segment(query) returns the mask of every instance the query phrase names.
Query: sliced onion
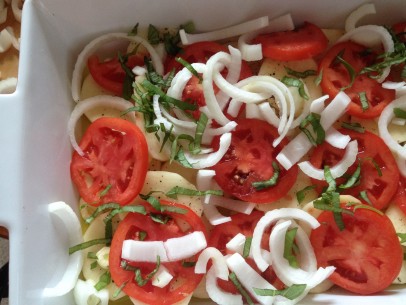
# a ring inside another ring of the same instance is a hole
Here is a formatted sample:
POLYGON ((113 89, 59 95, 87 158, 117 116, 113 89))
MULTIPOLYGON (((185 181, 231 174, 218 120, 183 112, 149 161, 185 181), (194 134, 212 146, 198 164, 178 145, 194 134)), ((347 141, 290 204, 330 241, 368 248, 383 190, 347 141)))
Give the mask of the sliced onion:
MULTIPOLYGON (((83 239, 80 222, 76 214, 69 205, 64 202, 59 201, 48 204, 48 210, 51 218, 56 218, 63 223, 65 231, 67 232, 70 246, 74 246, 83 242, 83 239)), ((81 271, 83 264, 83 255, 81 250, 69 255, 67 266, 65 270, 66 270, 59 282, 53 288, 46 287, 43 291, 43 295, 46 297, 55 297, 65 295, 74 288, 81 271)))
MULTIPOLYGON (((338 41, 339 42, 351 40, 368 47, 371 47, 382 44, 385 52, 390 53, 394 52, 394 43, 391 35, 385 27, 376 25, 365 25, 356 28, 348 32, 341 37, 338 41)), ((390 70, 390 67, 388 67, 383 70, 382 75, 378 78, 378 82, 383 82, 389 74, 390 70)))
POLYGON ((165 266, 161 265, 160 265, 157 272, 156 272, 152 278, 151 283, 153 286, 157 287, 162 288, 168 285, 173 278, 173 276, 165 266))
POLYGON ((93 54, 101 47, 107 43, 117 40, 125 40, 139 44, 146 48, 149 53, 151 57, 152 63, 157 73, 163 75, 164 71, 163 63, 159 55, 154 48, 149 42, 142 38, 138 36, 130 36, 126 33, 110 33, 100 36, 93 40, 85 46, 78 56, 74 69, 72 79, 72 97, 77 103, 80 99, 80 91, 82 84, 83 73, 86 66, 88 58, 93 54))
MULTIPOLYGON (((262 114, 262 112, 259 106, 259 104, 247 104, 246 107, 246 118, 254 118, 258 119, 265 120, 265 119, 262 114)), ((277 121, 276 118, 275 121, 277 121)))
POLYGON ((348 32, 356 28, 356 24, 358 23, 360 19, 367 15, 376 14, 375 4, 371 3, 365 3, 356 9, 346 18, 345 25, 345 31, 348 32))
POLYGON ((235 121, 230 121, 230 122, 226 124, 223 126, 216 128, 206 127, 206 128, 203 135, 202 142, 204 144, 210 144, 215 136, 219 136, 223 134, 231 132, 236 128, 237 124, 235 121))
POLYGON ((270 305, 274 302, 274 297, 270 296, 260 296, 255 294, 253 288, 266 289, 276 289, 272 284, 267 281, 250 266, 240 254, 236 253, 227 258, 226 261, 229 268, 232 272, 234 272, 242 286, 252 295, 255 297, 260 304, 270 305))
POLYGON ((347 135, 345 135, 338 131, 333 127, 331 127, 326 131, 325 136, 325 141, 327 142, 334 147, 341 149, 344 149, 348 144, 351 140, 351 138, 347 135))
MULTIPOLYGON (((355 139, 348 144, 345 152, 343 157, 337 164, 330 168, 330 171, 333 178, 338 178, 345 174, 349 167, 353 165, 357 158, 358 150, 358 143, 355 139)), ((298 164, 298 165, 303 172, 308 176, 315 179, 320 180, 325 180, 324 169, 320 169, 316 168, 308 161, 304 161, 298 164)))
POLYGON ((184 29, 180 29, 179 33, 181 40, 184 45, 188 45, 196 42, 205 41, 212 41, 224 39, 237 36, 253 31, 257 30, 266 26, 269 24, 269 17, 265 16, 225 28, 209 32, 196 34, 192 34, 186 33, 184 29))
POLYGON ((208 204, 203 204, 203 208, 205 217, 206 217, 210 224, 214 226, 219 225, 223 223, 229 222, 232 220, 231 217, 222 215, 217 209, 216 206, 208 204))
POLYGON ((208 195, 204 197, 204 203, 222 207, 232 211, 243 213, 249 215, 255 207, 256 205, 253 203, 246 202, 239 200, 234 199, 221 196, 209 195, 208 195))
POLYGON ((207 242, 204 233, 200 231, 195 231, 191 233, 180 237, 175 238, 171 238, 165 241, 164 244, 169 261, 176 261, 188 258, 198 253, 207 247, 207 242))
POLYGON ((159 256, 161 262, 167 262, 169 261, 163 241, 144 241, 128 239, 129 240, 124 240, 122 247, 122 252, 121 257, 127 260, 137 262, 151 262, 153 263, 157 261, 157 256, 159 256))
POLYGON ((231 305, 229 304, 238 305, 243 305, 243 300, 241 294, 235 294, 223 291, 218 285, 217 277, 215 269, 213 265, 208 271, 206 277, 206 290, 211 300, 220 305, 231 305))
POLYGON ((213 178, 215 175, 215 171, 213 170, 202 169, 198 171, 196 177, 196 185, 197 189, 202 191, 204 190, 208 190, 212 188, 212 182, 213 178))
POLYGON ((406 148, 398 143, 390 134, 388 130, 388 126, 394 117, 394 111, 393 113, 394 108, 400 108, 406 111, 406 95, 395 100, 391 103, 386 106, 382 112, 379 118, 378 123, 378 127, 380 136, 388 147, 400 157, 406 160, 406 148))
POLYGON ((23 0, 11 0, 11 6, 13 14, 16 20, 21 23, 22 15, 22 8, 19 8, 23 6, 22 1, 23 0))
POLYGON ((208 247, 201 252, 195 266, 195 273, 202 274, 206 273, 208 262, 210 259, 213 265, 216 277, 224 280, 228 280, 229 271, 227 267, 225 258, 221 252, 217 248, 213 247, 208 247))
POLYGON ((13 77, 12 77, 0 81, 0 94, 9 94, 13 93, 16 89, 17 83, 17 78, 13 77))
POLYGON ((106 288, 99 291, 97 291, 95 287, 96 283, 92 280, 88 280, 84 281, 80 279, 78 279, 73 292, 74 299, 76 305, 87 305, 92 303, 89 300, 91 300, 92 296, 100 301, 96 304, 103 305, 108 305, 109 301, 109 292, 106 288))
POLYGON ((296 219, 305 222, 309 224, 312 229, 316 228, 320 225, 318 221, 312 216, 306 212, 300 209, 296 208, 282 208, 269 211, 259 220, 255 228, 253 233, 253 237, 251 247, 253 258, 256 264, 261 271, 265 271, 272 262, 265 260, 261 253, 261 243, 262 237, 266 229, 278 221, 282 219, 296 219))
MULTIPOLYGON (((246 241, 246 236, 240 233, 239 233, 233 237, 226 245, 226 248, 231 251, 243 255, 245 243, 246 241)), ((262 254, 262 256, 269 260, 271 259, 269 251, 262 249, 261 248, 262 254)), ((252 258, 252 252, 250 247, 250 250, 249 257, 252 258)))
POLYGON ((406 82, 404 81, 398 82, 384 81, 386 82, 382 83, 382 87, 386 89, 391 89, 395 90, 403 88, 405 85, 406 87, 406 82))
MULTIPOLYGON (((81 101, 77 103, 75 107, 70 116, 68 123, 68 132, 70 139, 71 144, 73 148, 77 151, 80 156, 84 155, 83 150, 79 146, 76 140, 75 133, 75 127, 78 121, 83 114, 93 108, 102 106, 103 107, 109 107, 123 111, 124 111, 134 106, 132 103, 122 98, 105 95, 101 95, 99 96, 95 96, 81 101)), ((131 112, 127 114, 132 122, 136 123, 135 113, 131 112)))
MULTIPOLYGON (((168 89, 167 91, 167 95, 176 99, 180 99, 182 98, 182 94, 185 87, 188 82, 192 77, 192 73, 185 67, 177 73, 176 74, 172 80, 171 85, 168 89)), ((203 73, 206 69, 206 65, 202 63, 191 63, 192 67, 199 73, 203 73)))

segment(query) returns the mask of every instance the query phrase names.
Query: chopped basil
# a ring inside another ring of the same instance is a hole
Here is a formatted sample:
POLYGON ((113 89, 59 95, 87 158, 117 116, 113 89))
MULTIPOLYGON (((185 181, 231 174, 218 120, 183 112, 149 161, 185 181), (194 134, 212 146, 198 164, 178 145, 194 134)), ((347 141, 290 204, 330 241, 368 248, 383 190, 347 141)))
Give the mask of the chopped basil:
POLYGON ((229 274, 229 278, 230 280, 249 305, 254 305, 254 303, 249 294, 244 288, 240 282, 239 281, 235 273, 233 272, 232 272, 229 274))
POLYGON ((148 202, 155 210, 160 211, 161 211, 161 205, 159 199, 150 195, 154 192, 150 192, 150 193, 146 195, 142 194, 139 194, 140 198, 148 202))
POLYGON ((203 134, 206 128, 208 122, 208 118, 207 115, 202 112, 200 115, 199 119, 197 122, 194 141, 188 146, 190 146, 190 150, 192 154, 197 154, 201 152, 201 144, 203 136, 203 134))
POLYGON ((195 26, 195 24, 191 21, 190 21, 186 23, 181 25, 180 28, 184 30, 187 33, 194 33, 196 31, 195 26))
POLYGON ((199 82, 202 82, 202 77, 195 69, 191 64, 181 57, 176 57, 175 60, 181 64, 189 70, 193 75, 199 79, 199 82))
POLYGON ((250 236, 248 237, 246 237, 243 249, 243 255, 241 255, 245 258, 247 258, 249 256, 251 248, 252 241, 252 237, 250 236))
POLYGON ((310 76, 314 76, 317 75, 317 71, 315 70, 314 70, 296 71, 292 69, 288 68, 290 67, 284 66, 285 69, 289 76, 290 75, 291 75, 297 78, 306 78, 310 76))
POLYGON ((316 146, 320 144, 324 141, 325 137, 325 132, 323 128, 320 123, 321 116, 319 114, 315 113, 310 113, 310 114, 306 116, 304 120, 300 123, 299 128, 307 137, 312 144, 312 145, 316 146), (313 134, 307 127, 309 123, 312 126, 313 134), (314 137, 313 132, 314 133, 317 137, 314 137))
POLYGON ((107 271, 101 275, 98 282, 95 284, 94 288, 98 291, 99 291, 103 289, 108 286, 111 282, 111 276, 109 271, 107 271))
POLYGON ((349 202, 345 205, 348 206, 352 206, 353 208, 353 212, 354 212, 358 209, 366 209, 374 212, 378 214, 383 216, 384 214, 383 212, 378 209, 375 208, 369 205, 357 203, 349 202))
POLYGON ((342 54, 343 55, 345 50, 343 49, 344 50, 340 51, 335 60, 340 63, 345 67, 349 74, 350 78, 350 83, 346 86, 342 88, 341 87, 341 91, 345 91, 346 89, 351 88, 354 83, 356 77, 356 73, 354 69, 347 61, 342 58, 342 54))
POLYGON ((253 288, 254 291, 257 295, 262 296, 282 296, 290 300, 293 300, 297 298, 302 295, 305 290, 307 285, 305 284, 293 284, 293 285, 282 290, 266 289, 253 288))
POLYGON ((277 162, 273 161, 272 163, 273 171, 274 169, 273 175, 270 179, 263 181, 253 182, 252 185, 256 190, 262 190, 269 187, 273 186, 277 184, 279 178, 280 170, 277 162))
POLYGON ((107 224, 115 215, 122 213, 130 212, 131 213, 138 213, 144 215, 146 214, 145 207, 141 205, 129 205, 125 206, 121 206, 117 208, 111 210, 106 216, 103 221, 107 224))
POLYGON ((196 263, 196 261, 182 261, 182 266, 186 268, 188 268, 195 267, 196 263))
POLYGON ((124 70, 125 74, 123 85, 122 95, 124 99, 129 100, 132 98, 133 92, 133 83, 135 79, 135 75, 132 71, 126 64, 127 63, 129 54, 123 56, 119 53, 118 57, 121 67, 124 70))
POLYGON ((339 189, 347 189, 353 187, 359 183, 361 175, 360 176, 361 170, 361 166, 359 162, 358 165, 356 169, 349 179, 343 184, 342 183, 339 187, 339 189))
POLYGON ((98 263, 99 262, 95 261, 91 263, 90 268, 91 270, 95 269, 98 265, 98 263))
POLYGON ((124 283, 119 287, 118 288, 114 293, 113 295, 113 299, 116 299, 122 291, 126 285, 127 285, 128 281, 124 281, 126 282, 122 282, 124 283))
POLYGON ((148 28, 148 32, 147 37, 150 44, 155 45, 159 43, 160 41, 160 33, 158 29, 154 26, 150 24, 148 28))
POLYGON ((305 90, 304 83, 300 80, 299 79, 285 76, 280 80, 287 86, 289 86, 298 88, 299 95, 303 98, 303 99, 308 100, 309 98, 305 90))
POLYGON ((128 36, 135 36, 139 33, 138 32, 139 23, 138 23, 129 31, 128 36))
POLYGON ((296 227, 287 231, 285 237, 284 251, 283 255, 286 260, 288 260, 290 266, 294 268, 298 268, 299 266, 297 259, 294 253, 294 243, 296 235, 298 228, 296 227))
POLYGON ((88 252, 87 254, 87 258, 92 259, 97 259, 96 253, 92 252, 88 252))
POLYGON ((182 148, 179 148, 174 159, 174 160, 178 161, 181 165, 187 168, 193 168, 193 166, 186 158, 184 154, 184 152, 182 148))
POLYGON ((395 117, 403 119, 406 119, 406 111, 400 108, 395 107, 393 110, 393 112, 395 116, 395 117))
POLYGON ((104 190, 100 192, 99 196, 102 197, 106 196, 110 189, 111 189, 112 185, 110 184, 108 184, 104 190))
POLYGON ((397 235, 400 239, 400 243, 405 243, 406 241, 406 233, 397 233, 397 235))
POLYGON ((341 127, 351 130, 361 133, 363 133, 365 132, 365 128, 359 123, 355 123, 343 122, 341 123, 341 127))
POLYGON ((106 244, 111 242, 111 239, 94 239, 76 245, 69 248, 69 255, 81 250, 83 250, 92 246, 99 244, 106 244))
POLYGON ((328 184, 328 188, 327 188, 326 192, 335 191, 336 189, 336 182, 332 175, 329 167, 327 166, 325 166, 324 169, 324 173, 325 179, 328 184))
POLYGON ((359 92, 359 96, 362 110, 365 111, 369 109, 369 104, 366 94, 366 92, 359 92))
POLYGON ((365 201, 371 206, 372 206, 372 204, 369 198, 368 197, 367 192, 365 191, 361 191, 360 193, 360 197, 365 201))
POLYGON ((316 188, 316 186, 315 185, 305 186, 302 190, 300 190, 296 193, 296 197, 299 204, 303 202, 307 193, 308 192, 316 188))
POLYGON ((382 175, 382 171, 379 165, 372 157, 369 157, 364 159, 366 161, 370 161, 373 165, 377 171, 379 176, 381 177, 382 175))
POLYGON ((202 196, 210 194, 211 195, 222 196, 224 191, 220 190, 208 190, 202 191, 184 188, 183 187, 175 186, 166 193, 164 194, 167 196, 174 199, 177 199, 177 195, 197 196, 202 196))
POLYGON ((173 218, 168 215, 164 214, 153 213, 150 213, 149 215, 152 220, 157 223, 164 224, 165 224, 170 220, 173 218))
POLYGON ((323 70, 321 69, 318 75, 315 80, 315 82, 314 80, 316 86, 319 86, 322 80, 323 76, 323 70))
POLYGON ((138 234, 138 240, 142 241, 146 239, 145 238, 147 237, 147 232, 143 231, 139 231, 138 234))
POLYGON ((86 217, 85 222, 89 224, 99 215, 107 210, 120 208, 120 205, 117 203, 112 202, 110 203, 103 204, 99 206, 98 206, 94 212, 87 218, 86 217))
POLYGON ((158 254, 157 258, 156 265, 153 271, 152 271, 143 278, 141 272, 142 271, 138 268, 136 268, 135 273, 135 280, 138 286, 142 286, 141 287, 147 284, 149 280, 151 280, 156 273, 158 272, 160 265, 160 257, 158 254))

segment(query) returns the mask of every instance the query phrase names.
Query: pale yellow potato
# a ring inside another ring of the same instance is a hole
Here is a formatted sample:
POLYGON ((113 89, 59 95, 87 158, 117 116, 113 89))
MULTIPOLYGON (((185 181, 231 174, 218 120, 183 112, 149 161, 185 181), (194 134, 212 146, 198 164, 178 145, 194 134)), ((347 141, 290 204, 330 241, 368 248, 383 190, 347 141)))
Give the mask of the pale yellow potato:
MULTIPOLYGON (((396 203, 391 203, 385 212, 386 216, 390 219, 397 233, 406 233, 406 218, 404 214, 401 209, 400 209, 396 203)), ((402 245, 406 246, 406 242, 402 244, 402 245)))

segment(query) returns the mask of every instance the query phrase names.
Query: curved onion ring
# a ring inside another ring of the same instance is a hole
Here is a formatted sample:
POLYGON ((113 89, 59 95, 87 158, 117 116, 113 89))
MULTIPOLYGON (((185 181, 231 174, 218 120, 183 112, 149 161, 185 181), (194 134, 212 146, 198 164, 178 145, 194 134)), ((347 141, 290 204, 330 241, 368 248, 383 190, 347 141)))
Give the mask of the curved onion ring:
POLYGON ((356 28, 356 25, 359 21, 361 19, 365 16, 368 15, 376 14, 375 4, 371 3, 365 3, 356 9, 349 15, 348 16, 345 21, 345 31, 348 32, 356 28))
POLYGON ((231 305, 229 304, 238 305, 243 305, 242 295, 238 294, 235 294, 223 291, 218 285, 217 281, 218 275, 215 273, 217 272, 214 265, 209 270, 206 275, 206 290, 211 300, 213 300, 216 304, 223 305, 231 305))
POLYGON ((202 274, 206 273, 207 265, 209 260, 211 259, 215 270, 215 275, 219 278, 224 280, 228 280, 229 271, 227 267, 225 258, 221 252, 217 248, 213 247, 208 247, 202 251, 196 263, 195 268, 195 273, 202 274))

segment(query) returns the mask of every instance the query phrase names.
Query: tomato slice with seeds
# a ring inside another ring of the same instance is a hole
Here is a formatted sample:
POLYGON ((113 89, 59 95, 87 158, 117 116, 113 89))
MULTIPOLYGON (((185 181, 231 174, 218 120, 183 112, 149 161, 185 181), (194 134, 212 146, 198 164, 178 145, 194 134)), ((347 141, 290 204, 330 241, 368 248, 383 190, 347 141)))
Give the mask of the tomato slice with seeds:
MULTIPOLYGON (((124 240, 130 239, 139 240, 140 232, 146 233, 145 241, 164 241, 170 238, 180 237, 196 231, 201 231, 207 236, 206 228, 199 216, 186 206, 172 202, 161 200, 161 205, 184 209, 185 213, 172 212, 168 211, 162 212, 155 211, 149 204, 144 204, 147 210, 147 215, 135 213, 129 213, 118 226, 114 234, 111 246, 109 261, 109 266, 112 278, 118 287, 124 285, 123 290, 126 294, 135 299, 147 304, 162 305, 167 305, 176 303, 182 300, 194 291, 201 280, 203 275, 194 273, 194 267, 184 266, 183 261, 165 262, 160 263, 166 267, 173 278, 169 284, 162 288, 153 286, 150 280, 143 286, 139 286, 135 280, 134 271, 126 270, 121 267, 122 258, 121 257, 122 247, 124 240), (169 221, 166 223, 160 223, 153 220, 150 216, 151 214, 169 216, 169 221)), ((140 268, 143 277, 150 273, 156 267, 156 263, 145 263, 126 261, 130 266, 140 268)), ((190 261, 196 262, 198 255, 190 258, 190 261)))
MULTIPOLYGON (((357 159, 360 163, 361 171, 359 183, 353 187, 341 190, 341 193, 351 195, 358 198, 363 201, 360 197, 360 192, 366 191, 367 196, 374 207, 378 209, 383 209, 387 207, 397 190, 399 178, 399 172, 396 161, 391 152, 381 138, 367 131, 361 133, 343 128, 340 132, 350 136, 352 140, 357 140, 358 144, 358 151, 357 159)), ((317 168, 324 168, 326 165, 331 167, 338 163, 344 156, 345 150, 336 148, 325 142, 316 147, 310 157, 310 162, 317 168)), ((317 187, 318 192, 322 192, 323 188, 327 186, 327 182, 314 179, 311 180, 317 187)), ((355 162, 347 171, 346 176, 352 175, 358 166, 358 162, 355 162)), ((337 178, 337 185, 344 183, 346 178, 337 178)))
MULTIPOLYGON (((101 62, 97 55, 93 55, 89 57, 87 65, 90 73, 97 84, 113 93, 118 96, 122 96, 123 90, 123 85, 125 77, 125 72, 122 68, 120 63, 117 57, 101 62)), ((136 66, 144 66, 144 58, 140 55, 132 55, 128 57, 126 65, 132 69, 136 66)))
POLYGON ((341 232, 335 222, 333 213, 329 211, 322 212, 318 219, 321 225, 311 232, 310 239, 316 255, 318 265, 322 267, 334 265, 336 269, 329 279, 337 285, 345 289, 358 294, 372 294, 383 290, 389 286, 399 273, 403 262, 403 251, 393 225, 387 216, 378 214, 374 211, 359 208, 354 211, 354 215, 342 214, 345 227, 341 232))
POLYGON ((304 25, 296 29, 290 31, 276 32, 268 34, 262 34, 254 39, 253 43, 261 43, 264 57, 279 61, 292 61, 308 59, 321 53, 328 47, 328 39, 319 27, 309 22, 305 22, 304 25))
POLYGON ((376 62, 376 54, 372 53, 368 48, 350 41, 336 44, 326 52, 319 65, 319 70, 322 74, 321 85, 322 90, 332 98, 345 88, 344 92, 351 98, 351 102, 347 109, 347 113, 354 116, 362 118, 374 118, 380 115, 385 106, 395 99, 395 90, 383 88, 381 84, 366 74, 358 74, 364 67, 369 66, 376 62), (354 70, 354 80, 352 86, 351 83, 352 76, 347 67, 336 58, 339 54, 354 70), (362 106, 361 97, 364 92, 368 103, 368 108, 362 106))
MULTIPOLYGON (((224 156, 213 168, 216 172, 215 179, 218 184, 225 192, 245 201, 257 203, 271 203, 285 196, 296 181, 298 170, 296 165, 287 171, 279 164, 279 177, 276 184, 260 190, 258 190, 253 186, 253 182, 259 182, 267 180, 273 177, 275 171, 273 164, 276 160, 276 156, 284 146, 289 142, 286 138, 275 148, 273 145, 273 140, 279 136, 276 128, 264 121, 256 119, 236 119, 237 127, 232 133, 232 138, 230 147, 224 156)), ((219 140, 214 138, 212 145, 216 151, 219 140)))
MULTIPOLYGON (((226 248, 226 244, 239 233, 240 233, 247 237, 252 237, 256 225, 264 213, 255 209, 250 215, 238 213, 231 216, 232 221, 215 226, 211 233, 208 245, 216 248, 221 251, 223 255, 231 254, 233 253, 226 248)), ((254 261, 250 258, 246 258, 246 262, 258 273, 278 289, 283 289, 284 285, 277 277, 271 266, 263 272, 259 271, 254 261)), ((226 281, 219 279, 217 279, 218 284, 221 289, 230 293, 238 294, 239 293, 234 284, 230 281, 226 281)), ((269 233, 265 232, 262 242, 262 248, 269 248, 269 233)))
POLYGON ((81 156, 75 151, 73 154, 70 167, 71 178, 78 189, 81 197, 88 203, 94 205, 98 205, 109 202, 114 202, 124 205, 129 203, 138 195, 142 188, 148 168, 148 147, 143 133, 135 124, 120 118, 103 117, 96 120, 88 127, 79 145, 85 154, 81 156))

